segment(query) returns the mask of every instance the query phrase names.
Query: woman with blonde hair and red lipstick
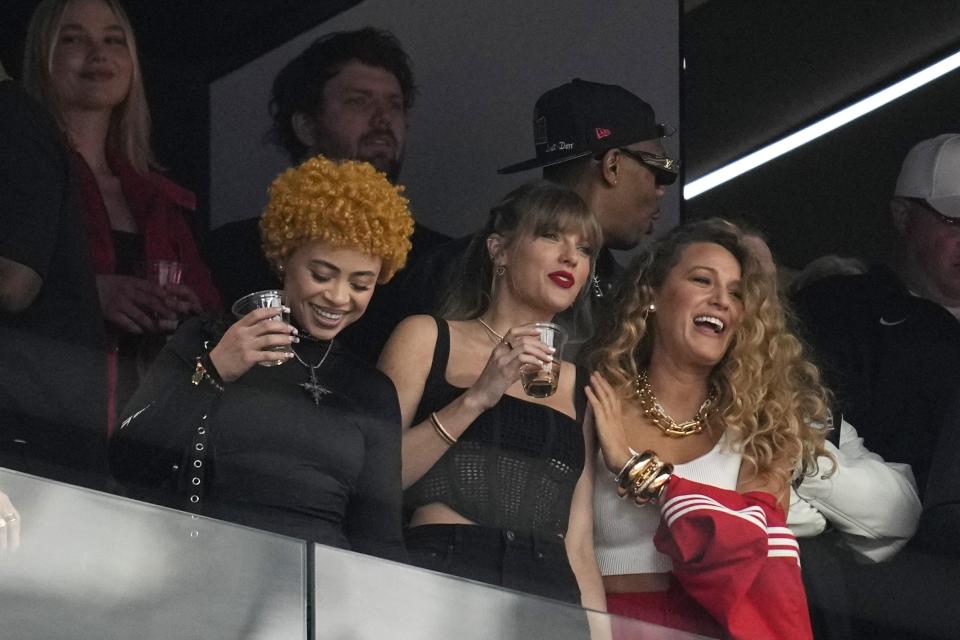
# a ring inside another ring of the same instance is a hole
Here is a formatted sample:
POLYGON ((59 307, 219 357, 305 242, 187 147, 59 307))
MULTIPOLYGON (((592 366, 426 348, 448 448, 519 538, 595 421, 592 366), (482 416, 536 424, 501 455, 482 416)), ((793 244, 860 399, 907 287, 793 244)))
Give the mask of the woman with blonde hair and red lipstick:
POLYGON ((457 290, 447 301, 444 317, 413 316, 400 323, 388 342, 378 364, 397 386, 402 417, 403 480, 407 521, 406 540, 411 562, 427 568, 603 610, 603 592, 593 555, 591 490, 592 462, 584 454, 594 446, 581 427, 585 406, 582 390, 585 383, 570 362, 561 362, 558 390, 545 399, 526 396, 521 385, 521 368, 553 361, 553 351, 540 341, 533 323, 551 320, 554 315, 576 303, 591 277, 594 252, 602 245, 599 224, 578 195, 565 188, 539 180, 517 188, 492 209, 487 225, 475 235, 463 263, 457 290))

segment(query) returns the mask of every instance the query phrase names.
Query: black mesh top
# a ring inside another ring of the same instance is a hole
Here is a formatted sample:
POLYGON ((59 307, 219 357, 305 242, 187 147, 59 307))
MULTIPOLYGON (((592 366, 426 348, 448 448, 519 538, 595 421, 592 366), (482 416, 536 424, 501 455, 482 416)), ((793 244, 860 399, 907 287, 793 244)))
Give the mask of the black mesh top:
MULTIPOLYGON (((470 520, 483 525, 551 535, 565 535, 574 488, 583 468, 585 452, 581 425, 585 406, 582 373, 578 368, 575 403, 577 420, 551 408, 505 395, 494 407, 481 414, 426 474, 405 492, 405 507, 408 513, 429 503, 443 503, 470 520)), ((414 422, 418 423, 465 392, 445 380, 450 345, 449 328, 445 321, 437 319, 438 335, 432 364, 414 422)))

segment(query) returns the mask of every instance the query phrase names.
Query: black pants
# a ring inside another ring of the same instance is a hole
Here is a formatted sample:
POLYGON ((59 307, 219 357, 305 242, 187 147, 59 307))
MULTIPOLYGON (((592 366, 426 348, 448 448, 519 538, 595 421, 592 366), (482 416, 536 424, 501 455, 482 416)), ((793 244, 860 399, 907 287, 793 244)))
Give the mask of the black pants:
POLYGON ((580 592, 567 557, 563 539, 476 525, 423 525, 411 528, 406 533, 406 544, 411 563, 420 567, 519 591, 579 605, 580 592))

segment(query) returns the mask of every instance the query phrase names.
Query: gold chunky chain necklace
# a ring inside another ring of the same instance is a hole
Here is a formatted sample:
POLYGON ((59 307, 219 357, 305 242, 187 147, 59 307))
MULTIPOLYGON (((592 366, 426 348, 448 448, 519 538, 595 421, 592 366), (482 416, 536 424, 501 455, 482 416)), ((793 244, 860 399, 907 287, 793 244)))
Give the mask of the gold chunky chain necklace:
POLYGON ((679 423, 666 413, 658 401, 649 382, 646 370, 641 370, 635 381, 635 394, 643 415, 666 435, 672 438, 682 438, 700 433, 703 431, 707 414, 716 397, 716 388, 712 389, 692 419, 679 423))

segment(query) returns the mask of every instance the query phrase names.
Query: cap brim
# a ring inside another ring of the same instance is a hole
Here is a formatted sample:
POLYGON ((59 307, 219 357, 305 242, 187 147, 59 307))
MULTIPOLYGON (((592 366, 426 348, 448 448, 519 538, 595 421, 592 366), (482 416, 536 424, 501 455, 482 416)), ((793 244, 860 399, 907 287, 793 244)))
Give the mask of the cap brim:
POLYGON ((960 196, 946 196, 937 198, 932 197, 926 199, 927 203, 944 216, 955 219, 960 219, 960 196))
POLYGON ((593 151, 588 150, 557 158, 536 158, 504 167, 497 170, 497 174, 509 174, 531 169, 552 166, 591 155, 593 151))
POLYGON ((659 176, 659 184, 666 186, 671 185, 675 183, 678 177, 678 173, 676 173, 660 169, 654 169, 655 173, 659 176))

